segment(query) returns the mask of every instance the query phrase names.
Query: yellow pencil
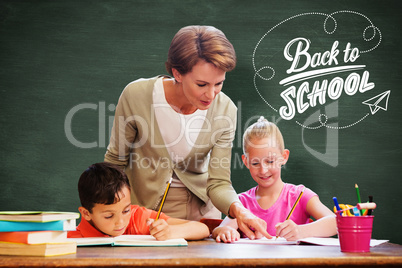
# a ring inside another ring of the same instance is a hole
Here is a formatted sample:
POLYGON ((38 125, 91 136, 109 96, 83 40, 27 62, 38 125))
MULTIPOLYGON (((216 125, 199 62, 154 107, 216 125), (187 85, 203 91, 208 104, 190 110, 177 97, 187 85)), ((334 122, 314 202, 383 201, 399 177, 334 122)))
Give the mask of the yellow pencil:
POLYGON ((167 186, 163 197, 158 211, 155 221, 159 219, 160 214, 164 203, 169 189, 172 181, 172 178, 170 178, 170 179, 167 186))
MULTIPOLYGON (((287 217, 286 220, 290 220, 289 219, 291 216, 295 208, 302 196, 304 192, 305 188, 305 186, 302 191, 300 193, 292 208, 287 217)), ((278 236, 275 237, 278 238, 278 236)))

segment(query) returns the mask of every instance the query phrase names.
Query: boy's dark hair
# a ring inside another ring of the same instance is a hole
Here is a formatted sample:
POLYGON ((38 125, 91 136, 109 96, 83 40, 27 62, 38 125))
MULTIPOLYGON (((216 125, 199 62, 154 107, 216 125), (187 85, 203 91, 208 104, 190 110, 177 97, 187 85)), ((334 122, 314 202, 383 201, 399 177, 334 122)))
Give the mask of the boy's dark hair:
POLYGON ((92 208, 97 204, 113 204, 117 202, 122 198, 118 194, 124 187, 128 187, 130 190, 130 183, 125 173, 116 165, 105 162, 97 163, 90 166, 83 172, 79 179, 78 186, 79 197, 81 202, 81 205, 91 213, 92 213, 92 208))

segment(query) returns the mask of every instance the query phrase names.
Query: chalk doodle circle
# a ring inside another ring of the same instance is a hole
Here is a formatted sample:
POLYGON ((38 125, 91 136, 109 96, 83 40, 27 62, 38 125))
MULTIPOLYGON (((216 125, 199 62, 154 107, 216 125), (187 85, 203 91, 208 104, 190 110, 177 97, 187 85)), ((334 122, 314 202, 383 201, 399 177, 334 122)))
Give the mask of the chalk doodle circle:
POLYGON ((320 114, 318 120, 320 123, 320 124, 324 126, 328 120, 328 119, 327 115, 323 114, 320 114))

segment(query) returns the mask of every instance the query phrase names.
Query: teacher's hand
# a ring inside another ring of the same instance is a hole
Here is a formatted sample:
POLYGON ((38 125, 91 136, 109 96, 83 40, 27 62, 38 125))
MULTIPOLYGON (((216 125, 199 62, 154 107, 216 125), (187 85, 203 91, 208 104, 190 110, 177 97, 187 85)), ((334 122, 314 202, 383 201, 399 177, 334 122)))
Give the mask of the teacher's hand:
POLYGON ((267 227, 267 223, 253 214, 237 202, 233 202, 229 210, 232 217, 236 218, 239 229, 250 239, 258 239, 264 236, 269 239, 273 237, 266 231, 267 227))

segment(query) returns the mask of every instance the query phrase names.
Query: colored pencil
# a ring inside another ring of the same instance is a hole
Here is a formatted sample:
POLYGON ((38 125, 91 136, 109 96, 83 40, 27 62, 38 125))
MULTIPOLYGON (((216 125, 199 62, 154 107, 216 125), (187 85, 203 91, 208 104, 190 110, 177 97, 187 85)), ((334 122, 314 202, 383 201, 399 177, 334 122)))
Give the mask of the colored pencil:
MULTIPOLYGON (((334 204, 338 212, 339 211, 341 210, 341 209, 339 205, 338 201, 336 197, 333 197, 334 204)), ((340 215, 342 215, 342 212, 340 212, 340 215)))
MULTIPOLYGON (((359 193, 359 188, 357 184, 355 184, 356 193, 357 195, 358 203, 361 203, 360 192, 359 193)), ((361 210, 360 209, 360 214, 363 215, 363 211, 361 210)))
POLYGON ((172 179, 171 177, 167 185, 166 189, 164 193, 164 195, 161 202, 157 215, 155 220, 158 220, 161 212, 169 189, 172 181, 172 179))

